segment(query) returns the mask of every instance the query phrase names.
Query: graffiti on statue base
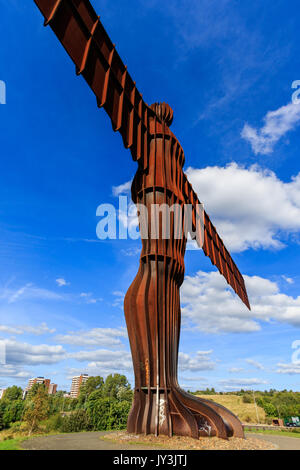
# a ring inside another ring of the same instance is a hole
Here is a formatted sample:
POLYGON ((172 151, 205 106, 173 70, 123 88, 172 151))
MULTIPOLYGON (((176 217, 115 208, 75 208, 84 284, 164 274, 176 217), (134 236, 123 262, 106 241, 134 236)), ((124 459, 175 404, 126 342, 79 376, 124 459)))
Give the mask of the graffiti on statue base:
POLYGON ((199 430, 202 431, 206 432, 209 437, 211 436, 211 431, 212 429, 208 422, 206 420, 202 419, 199 424, 199 430))
POLYGON ((160 400, 159 407, 159 423, 161 427, 164 423, 166 419, 165 407, 165 403, 166 403, 165 399, 161 398, 160 400))

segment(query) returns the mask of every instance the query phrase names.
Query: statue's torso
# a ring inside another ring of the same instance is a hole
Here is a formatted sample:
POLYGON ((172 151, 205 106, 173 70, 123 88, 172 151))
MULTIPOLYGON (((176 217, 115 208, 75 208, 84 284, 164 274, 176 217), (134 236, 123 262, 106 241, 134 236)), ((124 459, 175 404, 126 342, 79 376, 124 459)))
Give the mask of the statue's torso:
POLYGON ((143 245, 142 258, 149 256, 173 259, 178 263, 178 269, 183 272, 184 270, 184 257, 186 245, 186 239, 183 232, 184 216, 184 205, 185 201, 184 192, 184 174, 182 169, 184 164, 184 153, 178 141, 168 127, 155 119, 150 120, 150 133, 152 137, 150 141, 149 148, 146 161, 140 162, 139 167, 134 179, 132 187, 132 198, 135 204, 141 204, 147 208, 148 220, 140 214, 139 218, 140 226, 140 230, 142 234, 148 233, 148 238, 143 240, 143 245), (166 222, 162 217, 158 218, 158 227, 155 232, 160 234, 154 239, 151 224, 153 224, 152 213, 152 209, 153 204, 160 205, 165 205, 171 208, 176 204, 176 212, 170 212, 170 222, 169 239, 162 235, 166 222), (182 235, 180 239, 176 238, 174 231, 174 227, 180 227, 182 235), (148 230, 145 231, 145 223, 148 223, 148 230))
POLYGON ((133 182, 132 195, 135 203, 140 192, 153 190, 166 191, 173 194, 175 199, 184 203, 184 178, 183 167, 185 159, 183 149, 174 135, 166 125, 153 118, 150 121, 150 132, 151 138, 147 154, 143 161, 139 162, 139 167, 133 182))

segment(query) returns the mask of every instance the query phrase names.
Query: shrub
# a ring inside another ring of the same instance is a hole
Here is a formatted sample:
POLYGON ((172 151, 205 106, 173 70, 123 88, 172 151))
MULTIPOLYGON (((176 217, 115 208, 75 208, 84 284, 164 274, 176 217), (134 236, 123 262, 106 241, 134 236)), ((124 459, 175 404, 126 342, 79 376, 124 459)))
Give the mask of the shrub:
POLYGON ((128 416, 131 406, 131 402, 127 401, 120 401, 115 399, 97 397, 92 394, 91 398, 88 402, 87 407, 87 411, 90 417, 90 422, 93 429, 98 431, 118 429, 118 430, 126 428, 128 416))
POLYGON ((250 394, 246 394, 244 395, 243 395, 242 399, 243 403, 253 403, 253 400, 250 394))
POLYGON ((9 429, 13 432, 17 432, 20 431, 21 427, 21 422, 19 421, 17 422, 15 422, 11 424, 9 429))
POLYGON ((125 429, 127 424, 128 415, 131 407, 131 404, 127 401, 124 401, 120 402, 112 402, 111 404, 109 416, 108 415, 107 429, 111 430, 114 429, 119 429, 117 430, 125 429))
POLYGON ((251 421, 252 421, 250 416, 248 414, 245 418, 245 422, 247 423, 251 423, 251 421))
MULTIPOLYGON (((110 412, 111 400, 110 398, 103 398, 99 397, 95 399, 92 393, 91 398, 87 404, 87 411, 90 418, 91 425, 94 430, 101 431, 110 429, 108 425, 108 417, 110 412)), ((96 393, 98 392, 93 392, 96 393)))
POLYGON ((85 410, 76 410, 69 415, 64 418, 63 419, 61 427, 62 432, 69 433, 78 432, 88 430, 92 429, 91 428, 89 416, 85 410))
POLYGON ((3 416, 3 414, 0 409, 0 431, 4 429, 5 426, 3 416))
POLYGON ((278 411, 275 406, 271 403, 264 403, 264 405, 263 407, 265 412, 268 417, 278 417, 278 411))
POLYGON ((45 428, 46 432, 56 431, 60 431, 62 428, 64 420, 64 419, 59 412, 46 420, 44 424, 45 424, 45 428))

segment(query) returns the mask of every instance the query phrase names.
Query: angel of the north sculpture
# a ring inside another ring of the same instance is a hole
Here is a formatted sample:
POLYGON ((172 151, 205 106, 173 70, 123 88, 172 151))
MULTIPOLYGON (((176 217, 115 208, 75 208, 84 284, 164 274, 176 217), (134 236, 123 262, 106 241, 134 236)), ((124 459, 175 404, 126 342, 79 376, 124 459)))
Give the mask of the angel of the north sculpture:
MULTIPOLYGON (((172 228, 186 225, 184 205, 192 208, 190 233, 244 303, 250 308, 243 278, 206 213, 200 210, 201 205, 183 170, 185 159, 182 147, 170 129, 173 118, 173 112, 170 106, 164 103, 147 106, 89 0, 34 0, 45 19, 45 24, 50 26, 75 64, 77 74, 82 75, 96 96, 98 106, 104 108, 112 122, 113 131, 120 131, 125 147, 130 149, 133 160, 139 164, 132 186, 132 199, 136 205, 143 205, 150 214, 153 204, 171 207, 175 204, 182 209, 174 212, 171 222, 172 228), (194 234, 203 219, 202 237, 194 234)), ((125 298, 125 314, 133 361, 135 377, 135 387, 133 404, 128 419, 128 432, 136 433, 190 436, 196 438, 208 435, 227 439, 232 436, 244 437, 243 428, 237 417, 225 408, 213 402, 190 395, 181 389, 177 381, 178 355, 181 317, 180 302, 180 288, 184 279, 184 259, 187 239, 186 232, 180 239, 171 232, 169 240, 163 237, 160 225, 158 229, 159 236, 144 238, 138 273, 125 298)), ((140 229, 143 222, 139 212, 140 229)), ((163 222, 160 216, 159 225, 163 222)))

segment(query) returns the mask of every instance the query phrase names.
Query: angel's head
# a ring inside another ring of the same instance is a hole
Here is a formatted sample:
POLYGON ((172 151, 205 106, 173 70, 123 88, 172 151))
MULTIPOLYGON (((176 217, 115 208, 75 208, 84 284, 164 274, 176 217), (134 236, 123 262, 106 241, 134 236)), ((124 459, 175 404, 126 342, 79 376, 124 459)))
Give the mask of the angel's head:
POLYGON ((155 103, 150 106, 160 120, 164 122, 170 127, 173 121, 173 116, 174 114, 172 109, 168 104, 163 102, 164 103, 155 103))

